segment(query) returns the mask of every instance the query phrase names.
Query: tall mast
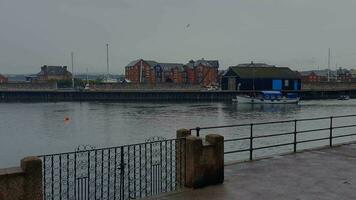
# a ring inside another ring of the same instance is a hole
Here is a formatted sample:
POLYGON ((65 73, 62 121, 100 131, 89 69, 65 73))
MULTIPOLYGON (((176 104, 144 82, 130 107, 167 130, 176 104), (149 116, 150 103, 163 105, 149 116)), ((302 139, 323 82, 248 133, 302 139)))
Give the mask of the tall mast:
POLYGON ((107 73, 106 80, 108 83, 109 75, 109 44, 106 44, 106 48, 107 58, 107 73))
POLYGON ((75 86, 74 81, 74 75, 75 77, 74 72, 74 52, 71 52, 71 61, 72 75, 72 88, 74 89, 75 86))
POLYGON ((328 83, 330 80, 330 62, 331 50, 329 47, 328 52, 328 75, 327 73, 328 77, 328 83))
POLYGON ((88 68, 86 68, 86 84, 88 85, 89 84, 88 73, 88 68))
POLYGON ((253 80, 253 84, 252 87, 254 93, 255 91, 255 75, 254 64, 252 60, 250 65, 252 66, 253 80))

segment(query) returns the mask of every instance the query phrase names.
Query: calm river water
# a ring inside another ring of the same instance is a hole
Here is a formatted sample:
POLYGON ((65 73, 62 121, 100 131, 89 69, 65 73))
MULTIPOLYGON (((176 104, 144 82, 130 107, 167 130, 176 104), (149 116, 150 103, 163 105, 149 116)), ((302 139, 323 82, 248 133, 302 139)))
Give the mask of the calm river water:
MULTIPOLYGON (((23 156, 72 151, 79 145, 88 144, 97 147, 114 146, 132 143, 141 142, 152 136, 162 136, 166 138, 175 138, 175 131, 180 128, 192 128, 198 126, 206 126, 281 120, 335 115, 356 114, 356 100, 344 101, 331 100, 327 101, 305 101, 297 105, 267 105, 263 106, 239 105, 231 103, 125 103, 104 103, 96 102, 76 103, 72 102, 50 103, 0 103, 0 167, 16 166, 23 156), (64 120, 67 116, 70 120, 64 120)), ((236 131, 226 131, 226 135, 233 137, 236 131)), ((209 131, 225 134, 223 130, 209 131)), ((317 126, 314 122, 311 126, 317 126)), ((274 130, 275 126, 269 128, 274 130)), ((281 128, 285 130, 290 128, 281 128)))

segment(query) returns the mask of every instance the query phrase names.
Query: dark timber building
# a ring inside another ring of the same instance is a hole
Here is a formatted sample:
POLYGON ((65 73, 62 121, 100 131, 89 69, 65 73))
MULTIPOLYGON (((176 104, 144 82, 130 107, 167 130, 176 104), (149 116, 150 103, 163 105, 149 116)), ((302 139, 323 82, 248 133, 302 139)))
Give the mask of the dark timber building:
POLYGON ((301 79, 298 73, 293 71, 287 67, 278 67, 261 63, 253 63, 249 64, 241 64, 236 66, 230 67, 221 79, 221 86, 222 90, 285 90, 296 91, 301 89, 301 79))

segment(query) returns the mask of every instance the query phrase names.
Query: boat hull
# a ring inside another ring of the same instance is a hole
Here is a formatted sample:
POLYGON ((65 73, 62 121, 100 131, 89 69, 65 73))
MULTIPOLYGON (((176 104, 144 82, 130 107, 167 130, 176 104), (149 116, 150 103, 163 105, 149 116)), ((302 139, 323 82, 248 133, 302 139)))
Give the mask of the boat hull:
POLYGON ((240 96, 236 96, 236 98, 232 100, 235 101, 233 102, 244 104, 296 104, 299 102, 299 98, 287 99, 289 98, 283 99, 265 99, 249 97, 240 96))

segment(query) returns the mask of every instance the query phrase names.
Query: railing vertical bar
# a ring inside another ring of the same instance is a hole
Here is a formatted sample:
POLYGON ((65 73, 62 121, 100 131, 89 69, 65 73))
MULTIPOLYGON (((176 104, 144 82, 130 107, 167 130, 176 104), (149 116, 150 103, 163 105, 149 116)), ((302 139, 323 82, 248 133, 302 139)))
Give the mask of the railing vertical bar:
POLYGON ((87 184, 84 185, 87 185, 88 189, 87 194, 88 192, 88 197, 87 199, 89 200, 91 195, 90 194, 90 166, 91 162, 90 159, 90 155, 91 151, 88 151, 87 154, 88 155, 87 158, 88 162, 87 173, 88 180, 87 184))
POLYGON ((81 178, 80 181, 80 196, 82 200, 83 200, 84 195, 83 188, 83 180, 85 179, 81 178))
POLYGON ((47 195, 45 194, 47 194, 46 187, 47 183, 46 185, 46 176, 47 178, 46 171, 46 157, 48 156, 44 156, 43 159, 43 196, 44 198, 42 199, 46 200, 47 195))
POLYGON ((167 145, 167 140, 165 140, 165 166, 166 164, 165 171, 165 177, 166 175, 165 184, 165 192, 167 192, 168 175, 168 164, 167 160, 168 156, 167 145))
POLYGON ((329 146, 332 147, 333 145, 332 141, 333 137, 332 131, 333 129, 333 118, 331 115, 330 120, 330 133, 328 134, 330 134, 329 138, 330 136, 329 146))
POLYGON ((151 196, 153 193, 153 182, 152 184, 153 180, 152 174, 153 170, 153 167, 152 162, 153 164, 152 158, 153 160, 152 151, 152 143, 150 143, 150 160, 151 174, 150 172, 151 176, 151 185, 150 183, 151 187, 151 191, 150 189, 151 196))
POLYGON ((107 198, 110 199, 110 185, 111 187, 110 181, 111 173, 110 175, 111 169, 111 150, 113 149, 108 149, 108 162, 107 160, 108 164, 108 170, 107 168, 108 173, 107 180, 108 178, 107 183, 107 188, 108 186, 107 191, 107 198))
POLYGON ((101 191, 101 199, 103 199, 103 189, 104 173, 104 150, 101 150, 101 187, 100 185, 101 191))
POLYGON ((62 156, 60 153, 59 158, 59 196, 60 200, 62 200, 62 156))
POLYGON ((115 148, 114 154, 115 152, 114 163, 114 191, 113 196, 114 194, 114 200, 116 200, 116 193, 117 177, 117 148, 115 148))
POLYGON ((77 184, 77 179, 76 174, 77 176, 76 172, 77 160, 76 162, 77 158, 77 154, 75 151, 74 156, 74 175, 73 179, 74 187, 74 194, 76 197, 77 193, 77 186, 76 182, 77 184))
POLYGON ((139 178, 140 176, 139 183, 139 189, 140 187, 139 194, 140 198, 142 198, 142 144, 140 144, 139 147, 139 178))
POLYGON ((183 141, 184 145, 184 161, 183 159, 184 163, 184 173, 182 181, 182 186, 184 186, 186 181, 186 174, 187 166, 186 161, 187 157, 186 144, 186 140, 185 138, 183 139, 184 143, 183 141))
POLYGON ((133 184, 134 184, 133 187, 134 185, 133 191, 134 189, 133 193, 134 191, 134 197, 132 197, 136 199, 136 180, 137 182, 136 177, 136 169, 137 171, 136 166, 136 158, 137 160, 136 155, 136 145, 133 145, 134 151, 133 161, 134 163, 133 174, 134 172, 133 177, 134 175, 133 184))
POLYGON ((131 193, 131 184, 130 177, 131 179, 130 175, 131 177, 130 162, 130 145, 126 148, 128 148, 128 153, 127 151, 128 159, 128 195, 130 199, 131 193))
POLYGON ((147 172, 148 170, 147 169, 148 165, 147 167, 148 164, 147 159, 148 159, 147 154, 147 143, 145 143, 145 195, 146 197, 148 193, 147 192, 148 186, 147 182, 148 184, 147 178, 148 180, 147 172))
POLYGON ((95 155, 93 156, 95 156, 94 160, 95 164, 94 175, 94 199, 96 200, 97 198, 97 151, 99 150, 95 150, 95 155))
POLYGON ((67 154, 67 159, 66 157, 67 163, 67 164, 66 168, 67 166, 67 172, 66 170, 67 175, 67 179, 66 177, 67 181, 67 189, 66 187, 67 191, 67 200, 69 200, 69 154, 67 154))
POLYGON ((295 120, 294 123, 294 153, 296 153, 297 149, 297 120, 295 120))
POLYGON ((250 143, 249 154, 250 152, 249 158, 251 162, 253 159, 253 124, 250 124, 250 143))
POLYGON ((52 154, 51 159, 51 190, 52 200, 54 200, 54 168, 53 164, 54 166, 53 156, 52 154))
POLYGON ((124 186, 125 182, 124 174, 125 176, 125 171, 124 154, 124 148, 123 145, 120 149, 120 170, 121 168, 120 173, 120 200, 123 199, 124 199, 124 195, 125 193, 124 188, 125 190, 124 186))
POLYGON ((162 170, 163 164, 163 157, 162 152, 163 154, 162 149, 162 145, 163 141, 159 141, 160 145, 160 163, 159 170, 160 172, 159 176, 160 176, 159 182, 160 182, 159 188, 159 192, 163 191, 162 190, 163 184, 162 179, 163 171, 162 173, 163 168, 162 170))
POLYGON ((173 191, 173 182, 176 182, 174 181, 173 180, 173 142, 174 141, 170 140, 170 187, 171 185, 170 191, 173 191))

